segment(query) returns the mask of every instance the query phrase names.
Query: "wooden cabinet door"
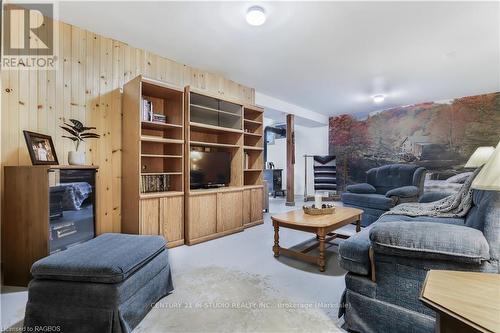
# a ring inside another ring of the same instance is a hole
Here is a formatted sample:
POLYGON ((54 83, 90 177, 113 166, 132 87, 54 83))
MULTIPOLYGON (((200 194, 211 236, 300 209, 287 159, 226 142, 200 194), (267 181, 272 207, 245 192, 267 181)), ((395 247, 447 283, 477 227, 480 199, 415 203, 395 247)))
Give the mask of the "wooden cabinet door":
POLYGON ((217 232, 222 232, 239 228, 243 227, 243 191, 233 191, 229 192, 221 192, 217 194, 217 232))
POLYGON ((160 224, 161 234, 165 237, 168 242, 168 247, 182 244, 184 237, 184 196, 179 196, 165 197, 160 199, 160 224))
POLYGON ((244 190, 243 193, 243 224, 247 224, 251 222, 251 190, 244 190))
POLYGON ((140 232, 138 232, 142 235, 160 235, 159 220, 159 199, 155 198, 156 199, 144 199, 140 200, 140 232))
POLYGON ((209 194, 197 195, 189 197, 189 206, 188 210, 189 214, 189 219, 187 230, 188 240, 187 241, 217 233, 217 193, 211 193, 209 194))
POLYGON ((256 189, 252 189, 251 192, 251 217, 250 215, 251 222, 255 222, 263 219, 263 190, 260 188, 256 189))

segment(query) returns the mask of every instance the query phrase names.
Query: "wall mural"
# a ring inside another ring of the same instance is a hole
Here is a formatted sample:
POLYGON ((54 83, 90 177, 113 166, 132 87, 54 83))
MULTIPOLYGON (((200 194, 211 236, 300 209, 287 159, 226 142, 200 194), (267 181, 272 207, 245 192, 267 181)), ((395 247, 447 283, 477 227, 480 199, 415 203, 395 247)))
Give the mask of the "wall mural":
POLYGON ((342 115, 329 118, 329 154, 337 156, 337 173, 339 189, 343 190, 347 184, 365 182, 365 172, 371 168, 394 163, 413 163, 426 167, 434 179, 444 179, 460 170, 473 152, 479 146, 496 146, 500 139, 500 92, 460 98, 451 100, 418 104, 409 106, 398 107, 370 113, 364 116, 342 115))

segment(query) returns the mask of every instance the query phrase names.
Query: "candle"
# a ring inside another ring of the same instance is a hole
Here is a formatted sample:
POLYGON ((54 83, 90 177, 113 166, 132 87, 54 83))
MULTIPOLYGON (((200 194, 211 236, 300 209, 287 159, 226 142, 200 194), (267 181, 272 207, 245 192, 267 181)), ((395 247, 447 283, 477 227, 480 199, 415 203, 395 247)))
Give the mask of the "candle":
POLYGON ((321 209, 322 205, 322 195, 320 194, 315 194, 315 208, 321 209))

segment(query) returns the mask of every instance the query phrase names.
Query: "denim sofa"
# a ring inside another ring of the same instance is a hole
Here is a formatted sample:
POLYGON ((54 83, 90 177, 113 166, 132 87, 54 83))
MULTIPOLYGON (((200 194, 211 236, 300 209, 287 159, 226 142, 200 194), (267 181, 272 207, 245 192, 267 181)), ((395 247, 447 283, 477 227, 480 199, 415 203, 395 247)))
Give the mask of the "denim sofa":
POLYGON ((398 204, 406 202, 417 202, 423 191, 426 169, 415 165, 407 164, 393 164, 367 170, 367 183, 351 185, 347 186, 346 192, 342 193, 341 198, 344 206, 362 209, 364 213, 361 221, 361 225, 366 227, 378 219, 384 213, 398 204))
MULTIPOLYGON (((500 245, 500 192, 473 190, 473 206, 464 218, 411 217, 400 215, 386 215, 359 233, 341 243, 339 247, 340 265, 349 272, 346 276, 346 289, 343 296, 345 304, 343 312, 346 329, 359 332, 434 332, 435 314, 418 300, 427 271, 433 269, 499 273, 500 245)), ((439 199, 434 195, 433 199, 439 199)))

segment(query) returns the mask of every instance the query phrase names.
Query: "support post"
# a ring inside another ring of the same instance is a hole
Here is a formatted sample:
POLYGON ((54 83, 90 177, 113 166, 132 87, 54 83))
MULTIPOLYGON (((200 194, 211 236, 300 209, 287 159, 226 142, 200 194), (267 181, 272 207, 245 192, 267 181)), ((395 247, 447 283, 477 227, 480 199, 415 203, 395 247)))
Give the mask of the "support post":
POLYGON ((286 132, 287 150, 287 168, 286 205, 289 206, 295 206, 294 179, 294 175, 295 153, 295 143, 294 120, 294 114, 288 114, 286 118, 287 128, 286 132))

